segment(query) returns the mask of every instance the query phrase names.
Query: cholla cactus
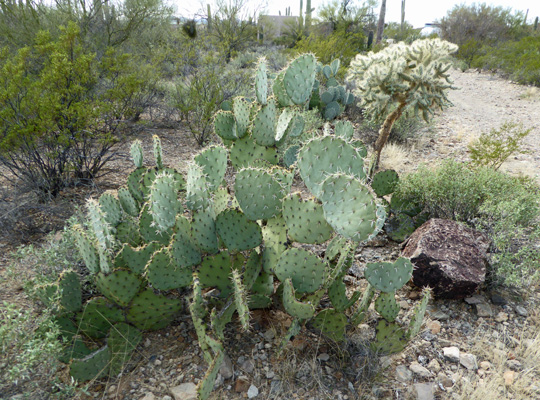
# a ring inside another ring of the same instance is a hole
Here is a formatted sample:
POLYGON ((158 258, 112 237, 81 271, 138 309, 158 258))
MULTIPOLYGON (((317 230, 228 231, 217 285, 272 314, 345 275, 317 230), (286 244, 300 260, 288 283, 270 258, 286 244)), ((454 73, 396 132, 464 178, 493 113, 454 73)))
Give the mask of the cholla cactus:
POLYGON ((377 53, 370 52, 366 55, 359 54, 351 63, 348 80, 354 82, 357 88, 354 93, 361 98, 360 106, 365 110, 367 116, 373 120, 384 121, 379 132, 379 136, 376 142, 374 158, 370 170, 371 176, 377 166, 381 152, 390 134, 392 126, 407 108, 414 109, 416 115, 421 112, 424 119, 428 120, 434 108, 442 109, 450 104, 446 94, 447 90, 453 88, 447 72, 451 66, 449 55, 457 50, 457 45, 438 39, 429 40, 418 40, 409 45, 399 43, 388 47, 377 53))

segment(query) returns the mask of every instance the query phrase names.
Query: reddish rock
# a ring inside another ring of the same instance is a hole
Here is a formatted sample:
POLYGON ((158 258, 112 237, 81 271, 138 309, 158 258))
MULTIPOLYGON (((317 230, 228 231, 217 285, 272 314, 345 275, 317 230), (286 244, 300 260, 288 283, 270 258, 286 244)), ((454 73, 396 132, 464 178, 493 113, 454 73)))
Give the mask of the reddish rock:
POLYGON ((454 221, 439 219, 431 219, 425 223, 413 233, 406 243, 402 253, 404 257, 410 258, 415 267, 412 280, 415 285, 421 287, 428 286, 432 288, 435 296, 441 298, 459 299, 471 296, 484 281, 488 264, 487 253, 490 243, 489 238, 482 233, 466 227, 454 221))

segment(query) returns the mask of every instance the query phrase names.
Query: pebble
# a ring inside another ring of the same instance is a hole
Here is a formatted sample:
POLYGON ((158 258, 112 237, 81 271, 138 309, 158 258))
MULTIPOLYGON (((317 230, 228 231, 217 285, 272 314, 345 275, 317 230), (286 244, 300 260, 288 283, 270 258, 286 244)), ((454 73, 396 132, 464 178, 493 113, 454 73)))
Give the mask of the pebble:
POLYGON ((184 383, 178 386, 171 388, 170 391, 173 396, 175 400, 197 400, 197 394, 196 385, 191 382, 187 382, 189 383, 184 383))
POLYGON ((509 315, 504 312, 499 312, 495 318, 496 321, 500 323, 505 322, 507 321, 509 317, 507 316, 509 315))
POLYGON ((502 306, 507 304, 507 302, 505 298, 500 295, 496 293, 493 293, 491 296, 491 300, 494 305, 502 306))
POLYGON ((478 369, 477 360, 476 356, 472 354, 466 353, 461 353, 459 357, 459 361, 462 366, 469 370, 474 370, 478 369))
POLYGON ((441 369, 440 363, 435 359, 432 359, 427 366, 428 369, 434 372, 438 373, 441 369))
POLYGON ((246 392, 249 389, 250 385, 248 378, 245 376, 241 376, 239 377, 238 377, 235 383, 234 388, 235 392, 240 393, 246 392))
POLYGON ((521 316, 523 317, 527 317, 528 316, 528 312, 526 308, 522 306, 518 305, 515 308, 516 313, 521 316))
POLYGON ((269 342, 273 340, 275 336, 275 331, 272 329, 268 329, 263 335, 264 339, 269 342))
POLYGON ((259 393, 259 391, 257 387, 253 385, 251 385, 248 390, 247 393, 248 398, 251 399, 257 397, 259 393))
POLYGON ((442 321, 447 320, 449 319, 449 315, 441 311, 437 311, 430 314, 431 318, 433 319, 442 321))
POLYGON ((433 384, 431 383, 418 383, 414 384, 414 391, 416 392, 416 396, 417 400, 434 400, 433 388, 433 384))
POLYGON ((403 300, 399 302, 399 305, 401 309, 408 309, 410 308, 410 304, 405 300, 403 300))
POLYGON ((438 321, 431 321, 428 326, 428 327, 433 335, 440 333, 441 329, 441 323, 438 321))
POLYGON ((162 364, 162 361, 158 359, 157 358, 154 362, 154 365, 159 366, 162 364))
POLYGON ((241 365, 241 369, 248 374, 250 374, 254 371, 255 367, 255 365, 253 361, 251 360, 247 360, 241 365))
POLYGON ((504 372, 503 376, 505 385, 507 386, 511 386, 514 382, 515 374, 515 372, 511 370, 508 370, 504 372))
POLYGON ((452 347, 446 347, 442 348, 444 356, 448 361, 455 362, 459 362, 460 360, 460 349, 454 346, 450 346, 452 347))
POLYGON ((444 388, 449 388, 453 386, 454 384, 453 380, 447 376, 444 372, 440 372, 437 377, 439 381, 444 388))
POLYGON ((485 303, 485 301, 483 297, 479 295, 475 295, 464 299, 465 302, 470 305, 473 305, 485 303))
POLYGON ((324 362, 328 361, 330 358, 330 356, 326 353, 322 353, 317 356, 317 359, 324 362))
POLYGON ((506 363, 507 367, 514 371, 518 371, 522 369, 522 364, 520 361, 516 360, 508 360, 506 363))
POLYGON ((491 367, 491 363, 488 361, 484 361, 480 362, 480 367, 485 370, 489 370, 491 367))
POLYGON ((430 371, 426 368, 421 365, 417 362, 415 361, 410 364, 409 369, 415 374, 421 377, 426 378, 430 377, 432 375, 430 371))
POLYGON ((172 400, 172 398, 170 396, 166 395, 164 396, 163 396, 162 400, 172 400))
POLYGON ((155 400, 155 395, 152 393, 146 393, 144 397, 139 400, 155 400))
POLYGON ((233 367, 232 363, 230 359, 227 355, 225 355, 224 360, 220 368, 219 372, 222 376, 225 379, 229 379, 233 377, 233 367))
POLYGON ((405 382, 403 383, 408 382, 412 380, 412 371, 410 370, 406 367, 402 365, 400 365, 396 367, 396 378, 398 381, 405 382))
POLYGON ((477 315, 480 317, 491 317, 493 316, 493 312, 490 305, 486 303, 477 303, 476 306, 477 315))

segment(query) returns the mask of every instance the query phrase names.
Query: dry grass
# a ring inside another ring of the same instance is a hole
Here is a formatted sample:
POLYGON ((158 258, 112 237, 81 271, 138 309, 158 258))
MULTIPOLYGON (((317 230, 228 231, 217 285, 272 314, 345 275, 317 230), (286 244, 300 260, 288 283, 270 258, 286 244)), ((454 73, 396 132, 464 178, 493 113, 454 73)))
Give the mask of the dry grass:
POLYGON ((520 94, 519 98, 521 99, 528 100, 535 100, 540 99, 540 89, 536 87, 528 87, 524 92, 520 94))
POLYGON ((381 155, 380 168, 384 170, 387 169, 392 169, 396 170, 400 174, 410 172, 412 171, 414 164, 410 161, 415 159, 415 158, 411 150, 405 146, 391 142, 386 145, 383 149, 381 155))

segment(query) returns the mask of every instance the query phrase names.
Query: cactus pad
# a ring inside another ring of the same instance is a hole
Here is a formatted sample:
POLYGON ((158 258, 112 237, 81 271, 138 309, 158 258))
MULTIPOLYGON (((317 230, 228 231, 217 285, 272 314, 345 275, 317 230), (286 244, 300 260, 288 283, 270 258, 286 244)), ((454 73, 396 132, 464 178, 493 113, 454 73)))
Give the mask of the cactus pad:
POLYGON ((141 279, 130 270, 124 269, 116 269, 116 270, 106 275, 102 273, 96 275, 95 283, 101 293, 114 302, 122 306, 127 306, 139 290, 142 284, 141 279))
POLYGON ((186 205, 189 210, 194 211, 206 210, 211 205, 210 190, 210 186, 203 170, 198 164, 191 164, 188 169, 186 188, 186 205))
POLYGON ((255 116, 252 129, 252 136, 256 143, 261 146, 273 146, 276 141, 276 132, 277 110, 274 98, 270 98, 267 105, 261 107, 255 116))
POLYGON ((195 156, 194 161, 200 166, 209 186, 209 190, 213 192, 219 187, 224 178, 227 166, 227 151, 225 148, 218 146, 210 146, 195 156))
POLYGON ((153 287, 160 290, 169 290, 189 286, 192 280, 192 273, 191 268, 177 267, 174 263, 170 253, 168 249, 164 248, 154 253, 150 261, 146 267, 146 277, 153 287))
POLYGON ((336 118, 341 112, 342 111, 340 106, 338 102, 334 101, 331 102, 325 106, 323 114, 325 120, 330 121, 336 118))
POLYGON ((144 194, 142 190, 142 177, 146 174, 147 170, 146 168, 138 168, 129 174, 127 181, 127 186, 129 191, 132 196, 138 203, 142 203, 144 200, 144 194))
POLYGON ((83 334, 96 339, 105 337, 109 331, 112 325, 123 320, 123 315, 122 310, 113 303, 103 297, 94 297, 86 303, 81 313, 77 315, 78 328, 83 334))
POLYGON ((247 133, 247 129, 249 125, 250 119, 251 104, 245 99, 241 97, 235 97, 233 100, 233 110, 236 123, 236 133, 238 138, 244 137, 247 133))
POLYGON ((201 255, 191 237, 191 227, 189 221, 183 216, 177 216, 175 231, 176 231, 172 239, 170 248, 171 254, 175 267, 184 268, 193 266, 199 264, 201 260, 201 255))
POLYGON ((249 166, 257 160, 265 160, 274 165, 278 163, 279 159, 276 148, 272 147, 259 146, 251 137, 245 137, 234 142, 230 152, 230 158, 232 165, 236 168, 240 168, 249 166))
POLYGON ((122 372, 124 365, 128 362, 131 357, 131 355, 135 349, 142 340, 142 335, 139 330, 125 323, 118 323, 112 327, 107 342, 107 344, 111 352, 110 375, 115 376, 122 372))
POLYGON ((334 309, 325 309, 318 313, 312 321, 313 327, 321 332, 321 333, 335 341, 341 341, 344 339, 347 320, 345 314, 334 309))
POLYGON ((291 278, 295 289, 300 293, 313 293, 320 287, 324 280, 327 270, 327 264, 314 254, 306 250, 298 248, 291 248, 282 253, 276 266, 274 271, 279 280, 283 282, 286 278, 291 278))
POLYGON ((71 362, 70 369, 70 375, 76 380, 80 382, 84 382, 96 379, 105 376, 108 372, 111 359, 111 352, 107 345, 91 354, 82 359, 76 359, 71 362))
POLYGON ((234 209, 228 209, 220 213, 216 218, 216 230, 219 236, 223 241, 226 247, 232 251, 242 251, 251 249, 261 244, 262 240, 261 228, 257 223, 248 219, 241 211, 234 209))
POLYGON ((267 219, 273 218, 281 213, 281 201, 285 194, 285 190, 281 185, 269 172, 259 169, 246 168, 238 172, 236 176, 235 187, 235 194, 242 210, 248 218, 252 220, 267 219))
POLYGON ((229 111, 225 111, 219 110, 216 114, 214 118, 214 127, 215 133, 223 139, 228 140, 234 140, 238 138, 236 131, 237 130, 236 125, 235 118, 233 113, 229 111))
POLYGON ((247 292, 241 278, 240 273, 237 269, 232 269, 232 272, 230 278, 233 288, 233 295, 237 311, 242 328, 244 331, 248 331, 250 327, 249 320, 249 311, 247 297, 247 292))
POLYGON ((333 233, 333 229, 326 221, 324 217, 322 206, 313 200, 303 200, 298 192, 288 196, 283 199, 283 216, 287 225, 289 237, 294 241, 312 244, 320 244, 330 239, 333 233))
POLYGON ((120 267, 126 267, 135 273, 141 275, 143 272, 145 267, 152 255, 160 246, 157 242, 152 242, 147 245, 141 247, 135 248, 132 247, 127 244, 123 247, 116 257, 115 261, 115 266, 120 267))
POLYGON ((131 144, 130 151, 131 156, 136 168, 142 168, 143 164, 143 154, 142 145, 140 140, 136 140, 131 144))
POLYGON ((193 213, 191 225, 191 233, 193 241, 201 252, 214 253, 218 252, 218 242, 215 224, 214 211, 210 208, 204 211, 200 211, 193 213))
POLYGON ((173 231, 171 227, 165 231, 158 232, 154 225, 154 221, 149 209, 149 205, 145 204, 141 211, 139 222, 139 231, 141 236, 146 243, 149 243, 155 241, 165 245, 169 243, 173 231))
POLYGON ((312 92, 313 85, 315 80, 316 64, 316 57, 312 54, 304 54, 299 56, 289 64, 283 77, 283 85, 289 98, 291 99, 294 104, 301 105, 307 102, 312 92))
POLYGON ((263 270, 270 274, 278 261, 281 255, 286 250, 287 234, 286 225, 282 216, 281 216, 268 220, 262 228, 263 239, 265 246, 263 254, 263 270))
POLYGON ((407 332, 407 338, 411 338, 417 335, 419 332, 423 322, 423 320, 428 303, 431 298, 431 289, 427 288, 423 290, 423 296, 421 301, 416 307, 411 320, 409 328, 407 332))
POLYGON ((273 89, 273 93, 281 107, 285 107, 295 105, 291 99, 288 95, 285 88, 283 79, 285 72, 281 71, 277 76, 274 81, 272 88, 273 89))
POLYGON ((350 299, 347 297, 345 284, 342 279, 336 279, 330 286, 328 289, 328 294, 333 306, 338 312, 342 312, 354 305, 359 298, 361 293, 357 291, 353 293, 350 299))
POLYGON ((118 199, 115 197, 111 191, 106 191, 100 196, 99 201, 100 208, 104 212, 107 223, 114 227, 122 220, 123 214, 123 210, 118 199))
POLYGON ((393 170, 384 170, 386 171, 381 171, 375 174, 371 183, 372 188, 379 197, 385 196, 390 194, 394 192, 397 186, 399 179, 397 172, 393 170))
POLYGON ((372 286, 383 292, 392 292, 404 286, 410 279, 412 275, 413 267, 412 263, 407 258, 400 257, 393 263, 386 262, 374 263, 368 263, 364 273, 365 277, 372 286))
POLYGON ((397 324, 393 322, 389 322, 383 319, 378 324, 376 328, 376 339, 372 344, 372 349, 378 353, 389 354, 400 352, 406 347, 407 343, 406 335, 402 328, 397 324))
POLYGON ((97 240, 99 247, 103 250, 107 250, 112 248, 114 244, 114 238, 112 229, 111 225, 107 221, 106 216, 102 209, 100 205, 97 201, 93 199, 89 199, 87 202, 88 214, 90 220, 90 224, 93 232, 97 240))
POLYGON ((291 278, 287 278, 283 284, 283 305, 286 311, 292 316, 301 320, 308 319, 314 315, 315 311, 315 307, 311 304, 307 303, 303 303, 297 300, 296 299, 293 284, 291 278))
POLYGON ((120 188, 118 191, 118 198, 124 212, 133 217, 138 217, 140 210, 136 200, 133 197, 130 192, 127 188, 120 188))
POLYGON ((288 168, 291 168, 297 160, 297 158, 300 147, 299 145, 292 145, 287 149, 283 155, 283 161, 284 165, 288 168))
POLYGON ((398 314, 400 309, 399 305, 396 301, 395 296, 395 292, 381 292, 375 301, 375 309, 386 321, 393 322, 396 318, 398 314))
POLYGON ((126 243, 132 246, 140 246, 144 239, 140 236, 138 223, 135 219, 131 218, 127 218, 118 224, 116 228, 116 237, 120 243, 126 243))
POLYGON ((268 90, 268 86, 267 67, 265 58, 261 58, 258 63, 257 68, 255 75, 255 90, 257 101, 262 105, 267 105, 268 90))
POLYGON ((337 174, 327 178, 321 187, 320 198, 323 204, 324 216, 328 223, 340 234, 347 238, 357 242, 361 242, 367 239, 373 234, 376 229, 377 213, 377 206, 374 197, 366 186, 352 176, 337 174))
POLYGON ((301 114, 295 114, 295 115, 292 120, 289 124, 287 129, 285 133, 286 136, 295 137, 296 137, 300 136, 303 132, 305 125, 305 121, 301 114))
POLYGON ((174 226, 175 222, 175 218, 177 214, 182 212, 181 204, 178 200, 178 193, 175 185, 175 181, 172 175, 165 173, 159 173, 153 181, 150 191, 149 201, 151 214, 152 214, 154 225, 157 231, 162 232, 166 231, 174 226))
POLYGON ((84 262, 90 273, 95 274, 99 272, 99 256, 95 246, 80 226, 74 227, 75 241, 76 246, 84 262))
POLYGON ((221 298, 227 297, 232 291, 232 285, 229 276, 233 268, 237 269, 241 269, 244 264, 245 260, 244 256, 240 253, 234 254, 224 251, 212 256, 206 257, 202 262, 199 268, 199 281, 203 287, 215 287, 219 289, 221 298))
POLYGON ((344 140, 333 136, 324 136, 326 137, 312 139, 299 151, 297 163, 302 178, 313 195, 319 198, 322 184, 327 177, 331 174, 339 172, 345 173, 353 176, 363 181, 366 176, 362 157, 358 154, 357 150, 344 140))
POLYGON ((127 321, 139 329, 144 330, 149 330, 160 329, 168 325, 182 308, 183 300, 176 298, 168 298, 164 296, 157 295, 150 289, 146 289, 137 295, 133 300, 127 313, 127 321))
POLYGON ((206 374, 197 386, 198 399, 205 400, 209 397, 212 390, 213 390, 216 379, 224 359, 224 355, 223 351, 218 351, 208 369, 206 374))
POLYGON ((334 134, 338 137, 340 137, 346 140, 350 140, 353 138, 354 132, 354 128, 351 122, 349 121, 337 121, 335 124, 334 130, 334 134))
POLYGON ((162 147, 160 138, 156 135, 153 135, 153 147, 155 163, 156 163, 156 167, 159 169, 163 168, 163 164, 162 147))
POLYGON ((295 116, 294 110, 290 108, 284 108, 281 113, 278 119, 276 127, 275 140, 280 141, 284 136, 292 121, 295 116))

